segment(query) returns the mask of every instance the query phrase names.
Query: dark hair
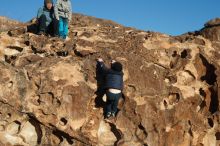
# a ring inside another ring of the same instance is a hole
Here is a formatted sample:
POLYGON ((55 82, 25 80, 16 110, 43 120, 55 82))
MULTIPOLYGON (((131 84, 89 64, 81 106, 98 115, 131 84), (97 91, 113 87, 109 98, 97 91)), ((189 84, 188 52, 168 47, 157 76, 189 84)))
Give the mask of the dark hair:
POLYGON ((111 69, 115 71, 121 72, 123 67, 122 68, 122 64, 119 62, 115 62, 111 64, 111 69))
POLYGON ((44 0, 44 5, 46 6, 47 3, 52 3, 53 5, 53 0, 44 0))

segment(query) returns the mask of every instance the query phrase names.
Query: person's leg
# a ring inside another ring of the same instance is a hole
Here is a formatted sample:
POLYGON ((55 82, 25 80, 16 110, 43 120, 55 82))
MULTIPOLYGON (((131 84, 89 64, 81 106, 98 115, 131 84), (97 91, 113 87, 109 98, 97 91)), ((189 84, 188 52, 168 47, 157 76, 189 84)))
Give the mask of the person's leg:
POLYGON ((113 98, 114 100, 114 95, 111 93, 107 91, 106 93, 107 99, 105 110, 105 114, 107 118, 111 116, 112 110, 113 100, 114 102, 113 98))
POLYGON ((52 36, 53 34, 53 23, 51 22, 46 29, 46 33, 52 36))
POLYGON ((118 103, 121 96, 121 92, 120 94, 114 94, 114 98, 115 97, 113 102, 112 105, 112 115, 114 118, 116 114, 118 109, 117 106, 118 108, 118 103))
POLYGON ((105 117, 108 118, 111 116, 111 110, 112 104, 112 100, 109 100, 107 99, 105 110, 105 117))
POLYGON ((58 20, 54 18, 52 22, 52 36, 53 36, 57 37, 59 34, 59 21, 58 20))
POLYGON ((66 38, 68 35, 68 19, 64 19, 64 35, 63 39, 67 39, 66 38))
POLYGON ((45 15, 41 15, 41 16, 38 20, 39 24, 38 25, 38 33, 45 33, 46 31, 46 16, 45 15))
POLYGON ((59 19, 59 36, 62 37, 64 36, 64 29, 63 18, 61 16, 59 19))

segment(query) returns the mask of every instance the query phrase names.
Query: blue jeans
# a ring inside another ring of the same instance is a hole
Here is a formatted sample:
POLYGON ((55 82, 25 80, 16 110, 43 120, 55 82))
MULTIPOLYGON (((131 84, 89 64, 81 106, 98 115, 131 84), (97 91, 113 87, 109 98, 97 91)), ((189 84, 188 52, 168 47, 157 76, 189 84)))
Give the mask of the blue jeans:
POLYGON ((121 93, 117 94, 112 93, 108 91, 106 93, 107 98, 106 107, 105 114, 109 113, 113 113, 116 114, 117 110, 118 103, 121 96, 121 93))
POLYGON ((66 18, 60 17, 59 20, 59 36, 64 39, 66 39, 66 38, 68 35, 68 19, 66 18))

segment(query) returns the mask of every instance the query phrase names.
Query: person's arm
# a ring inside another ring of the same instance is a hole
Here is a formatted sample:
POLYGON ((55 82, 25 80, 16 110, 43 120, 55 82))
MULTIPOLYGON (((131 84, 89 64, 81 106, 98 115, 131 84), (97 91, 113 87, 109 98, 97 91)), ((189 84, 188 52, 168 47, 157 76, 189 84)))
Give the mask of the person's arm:
POLYGON ((72 5, 70 0, 69 1, 69 18, 68 16, 69 22, 71 22, 72 18, 72 5))
POLYGON ((97 68, 100 73, 107 73, 109 69, 105 66, 104 61, 102 59, 98 59, 97 62, 97 68))
POLYGON ((39 8, 38 11, 37 15, 37 19, 39 19, 43 13, 43 8, 39 8))
POLYGON ((54 6, 54 14, 56 19, 59 20, 58 7, 60 2, 61 1, 57 0, 54 6))

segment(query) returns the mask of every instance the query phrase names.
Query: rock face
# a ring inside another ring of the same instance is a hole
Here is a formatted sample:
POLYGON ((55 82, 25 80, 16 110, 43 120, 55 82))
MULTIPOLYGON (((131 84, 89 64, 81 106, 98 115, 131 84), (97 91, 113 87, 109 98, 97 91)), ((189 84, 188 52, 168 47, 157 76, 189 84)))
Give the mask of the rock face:
POLYGON ((21 25, 23 24, 19 22, 14 20, 11 20, 5 17, 0 16, 0 32, 6 31, 13 28, 18 27, 21 25))
POLYGON ((216 18, 216 19, 211 20, 207 22, 204 26, 205 27, 201 30, 201 34, 205 37, 213 41, 220 41, 220 29, 219 31, 220 27, 220 18, 216 18))
POLYGON ((75 146, 176 146, 218 146, 220 142, 219 111, 219 84, 220 46, 218 37, 220 29, 216 21, 207 23, 206 27, 197 33, 190 33, 174 37, 159 33, 142 31, 122 26, 111 21, 103 20, 74 13, 70 29, 70 36, 66 41, 45 36, 39 36, 27 31, 27 27, 33 24, 18 24, 19 28, 4 30, 0 35, 0 133, 0 145, 17 145, 32 146, 37 145, 66 146, 70 145, 75 146), (108 63, 112 58, 122 62, 124 69, 124 78, 125 84, 122 98, 119 105, 119 111, 116 118, 111 122, 103 120, 103 109, 105 102, 97 91, 96 70, 96 61, 97 57, 101 57, 108 63))

